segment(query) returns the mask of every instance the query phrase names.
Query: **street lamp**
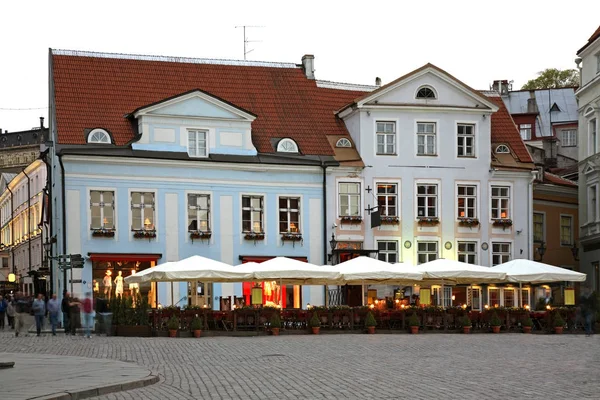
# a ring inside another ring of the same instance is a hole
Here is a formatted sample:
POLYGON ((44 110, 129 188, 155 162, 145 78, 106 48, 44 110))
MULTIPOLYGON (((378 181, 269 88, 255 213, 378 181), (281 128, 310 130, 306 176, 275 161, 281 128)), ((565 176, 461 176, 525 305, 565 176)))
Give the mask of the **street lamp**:
POLYGON ((543 259, 543 257, 546 251, 546 245, 544 241, 542 241, 540 245, 537 249, 537 251, 540 256, 540 263, 543 259))
POLYGON ((333 266, 334 261, 333 258, 334 254, 333 253, 336 248, 338 242, 337 241, 335 238, 334 234, 332 232, 331 240, 329 241, 331 249, 331 253, 329 256, 329 261, 331 261, 333 266))

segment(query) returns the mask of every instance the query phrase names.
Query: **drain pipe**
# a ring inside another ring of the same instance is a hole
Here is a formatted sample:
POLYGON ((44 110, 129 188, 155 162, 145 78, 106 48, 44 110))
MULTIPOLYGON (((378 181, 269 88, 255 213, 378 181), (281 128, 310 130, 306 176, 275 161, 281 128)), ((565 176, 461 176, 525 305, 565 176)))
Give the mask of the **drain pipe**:
MULTIPOLYGON (((62 255, 66 254, 66 212, 65 185, 65 173, 64 166, 61 153, 57 155, 61 169, 61 191, 62 215, 62 255)), ((67 291, 67 274, 66 267, 63 271, 63 285, 64 283, 63 292, 63 297, 67 291)))
MULTIPOLYGON (((28 224, 27 228, 28 236, 28 254, 29 266, 28 270, 30 273, 32 269, 31 262, 31 207, 31 196, 30 185, 31 179, 29 175, 23 170, 22 172, 28 180, 28 187, 27 214, 28 218, 27 222, 28 224)), ((37 289, 34 282, 34 291, 37 289)))
MULTIPOLYGON (((328 245, 327 238, 327 180, 326 175, 327 165, 323 161, 321 165, 323 176, 322 186, 323 206, 323 265, 327 265, 327 257, 328 253, 327 246, 328 245)), ((324 294, 325 306, 329 305, 328 304, 328 286, 327 283, 324 287, 324 294)))
POLYGON ((7 189, 11 195, 11 217, 10 221, 11 233, 11 257, 12 269, 12 273, 16 275, 16 271, 14 257, 15 228, 14 221, 14 194, 7 183, 6 189, 7 189))

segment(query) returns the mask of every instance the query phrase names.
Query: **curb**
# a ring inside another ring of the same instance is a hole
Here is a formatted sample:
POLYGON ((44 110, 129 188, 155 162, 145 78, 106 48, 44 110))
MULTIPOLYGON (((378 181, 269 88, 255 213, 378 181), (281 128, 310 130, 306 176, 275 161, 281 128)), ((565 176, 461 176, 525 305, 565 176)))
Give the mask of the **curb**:
POLYGON ((158 375, 151 375, 143 379, 121 383, 122 384, 109 385, 100 387, 67 392, 60 392, 45 396, 35 397, 35 400, 75 400, 98 396, 123 391, 140 388, 157 383, 160 379, 158 375))

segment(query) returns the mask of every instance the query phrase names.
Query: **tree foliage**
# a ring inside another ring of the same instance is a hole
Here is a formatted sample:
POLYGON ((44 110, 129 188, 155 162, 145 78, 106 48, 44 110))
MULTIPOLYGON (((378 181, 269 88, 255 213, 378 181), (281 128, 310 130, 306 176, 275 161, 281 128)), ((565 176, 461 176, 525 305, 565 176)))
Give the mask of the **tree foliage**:
POLYGON ((526 84, 522 86, 522 89, 528 90, 537 89, 546 89, 579 86, 579 73, 577 70, 573 69, 560 70, 555 68, 549 68, 538 73, 538 78, 529 80, 526 84))

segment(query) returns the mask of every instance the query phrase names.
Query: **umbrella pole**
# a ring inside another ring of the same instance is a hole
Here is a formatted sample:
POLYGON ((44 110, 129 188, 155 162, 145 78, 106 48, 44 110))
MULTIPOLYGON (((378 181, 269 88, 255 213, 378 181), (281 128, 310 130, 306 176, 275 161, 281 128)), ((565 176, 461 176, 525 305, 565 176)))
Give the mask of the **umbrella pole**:
POLYGON ((194 288, 195 292, 195 306, 199 306, 198 290, 198 283, 196 280, 195 282, 194 288))
POLYGON ((522 282, 519 282, 519 307, 522 308, 522 282))
POLYGON ((365 304, 365 295, 364 290, 365 288, 364 281, 363 279, 361 286, 361 294, 362 306, 366 305, 365 304))
POLYGON ((440 293, 441 304, 440 304, 443 308, 444 306, 445 294, 444 285, 444 281, 442 278, 441 285, 441 295, 440 293))

